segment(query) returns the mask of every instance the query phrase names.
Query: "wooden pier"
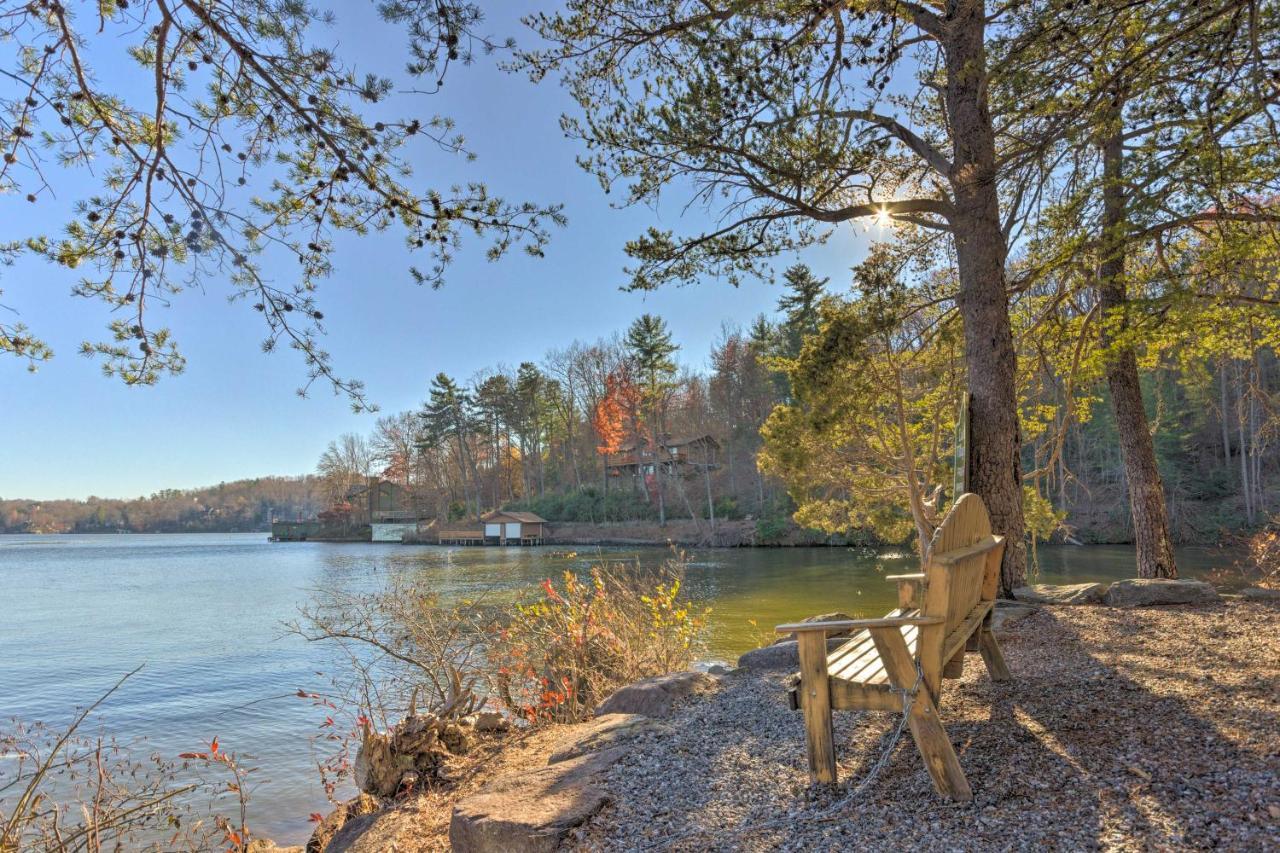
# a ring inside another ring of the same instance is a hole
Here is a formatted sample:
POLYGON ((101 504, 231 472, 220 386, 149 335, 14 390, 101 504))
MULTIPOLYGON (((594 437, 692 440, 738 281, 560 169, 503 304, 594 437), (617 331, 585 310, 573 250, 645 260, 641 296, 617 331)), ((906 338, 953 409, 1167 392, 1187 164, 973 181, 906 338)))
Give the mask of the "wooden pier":
POLYGON ((438 543, 442 545, 486 545, 483 526, 475 528, 443 528, 438 531, 438 543))

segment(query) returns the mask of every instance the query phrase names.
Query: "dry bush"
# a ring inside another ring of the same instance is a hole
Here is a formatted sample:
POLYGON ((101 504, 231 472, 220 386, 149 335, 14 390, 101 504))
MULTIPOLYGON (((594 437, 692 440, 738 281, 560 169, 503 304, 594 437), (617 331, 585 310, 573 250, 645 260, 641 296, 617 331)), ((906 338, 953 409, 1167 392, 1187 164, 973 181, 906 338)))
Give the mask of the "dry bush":
MULTIPOLYGON (((227 790, 225 781, 193 779, 185 763, 180 765, 154 753, 145 760, 136 760, 127 746, 103 735, 89 736, 80 734, 91 714, 136 671, 127 675, 61 730, 14 720, 0 737, 0 851, 96 852, 106 850, 205 850, 225 846, 235 850, 243 850, 250 840, 242 817, 238 826, 223 818, 201 819, 195 808, 197 791, 215 798, 227 790)), ((248 792, 240 797, 242 808, 248 792)))
POLYGON ((1261 531, 1250 537, 1247 542, 1248 556, 1241 567, 1247 581, 1256 586, 1272 588, 1280 588, 1280 517, 1276 517, 1261 531))
POLYGON ((695 657, 709 610, 697 608, 681 595, 684 567, 680 560, 670 560, 655 570, 622 563, 594 565, 585 579, 567 570, 559 585, 544 580, 537 597, 517 604, 508 623, 495 633, 489 650, 495 666, 497 692, 508 710, 533 722, 569 722, 585 719, 602 699, 620 686, 643 678, 687 668, 695 657))
MULTIPOLYGON (((389 737, 374 731, 395 732, 400 720, 429 721, 443 739, 455 728, 456 720, 483 708, 489 699, 489 671, 485 648, 496 615, 494 609, 474 600, 445 607, 420 575, 394 576, 386 589, 368 594, 319 589, 288 630, 309 641, 336 644, 347 660, 335 680, 333 694, 298 693, 319 707, 323 715, 317 768, 327 794, 334 802, 341 780, 352 778, 362 790, 374 789, 378 796, 386 796, 385 785, 368 782, 371 747, 389 745, 389 737), (365 761, 362 767, 356 752, 362 748, 365 761)), ((438 765, 429 773, 420 767, 422 784, 430 784, 443 778, 438 765)))

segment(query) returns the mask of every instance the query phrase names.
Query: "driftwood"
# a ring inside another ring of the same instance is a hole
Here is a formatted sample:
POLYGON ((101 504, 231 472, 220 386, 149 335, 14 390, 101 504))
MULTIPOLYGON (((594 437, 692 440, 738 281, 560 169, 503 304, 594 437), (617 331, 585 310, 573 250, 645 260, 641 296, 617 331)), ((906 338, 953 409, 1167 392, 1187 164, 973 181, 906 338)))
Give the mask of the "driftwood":
POLYGON ((360 790, 378 797, 386 798, 420 787, 433 787, 449 781, 448 764, 451 757, 469 753, 473 744, 472 727, 457 720, 441 718, 433 714, 411 714, 385 733, 374 730, 371 724, 365 723, 362 729, 362 741, 354 765, 354 779, 360 790))

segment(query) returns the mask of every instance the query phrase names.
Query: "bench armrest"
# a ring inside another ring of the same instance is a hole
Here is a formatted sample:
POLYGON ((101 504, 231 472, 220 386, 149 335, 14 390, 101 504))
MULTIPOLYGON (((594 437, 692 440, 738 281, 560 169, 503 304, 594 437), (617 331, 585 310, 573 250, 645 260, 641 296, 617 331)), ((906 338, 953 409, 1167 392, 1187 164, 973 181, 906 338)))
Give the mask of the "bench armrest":
POLYGON ((775 626, 775 634, 785 634, 820 631, 824 634, 839 631, 850 631, 864 629, 930 625, 944 622, 942 617, 916 616, 914 617, 894 617, 874 619, 846 620, 837 620, 821 622, 793 623, 775 626))

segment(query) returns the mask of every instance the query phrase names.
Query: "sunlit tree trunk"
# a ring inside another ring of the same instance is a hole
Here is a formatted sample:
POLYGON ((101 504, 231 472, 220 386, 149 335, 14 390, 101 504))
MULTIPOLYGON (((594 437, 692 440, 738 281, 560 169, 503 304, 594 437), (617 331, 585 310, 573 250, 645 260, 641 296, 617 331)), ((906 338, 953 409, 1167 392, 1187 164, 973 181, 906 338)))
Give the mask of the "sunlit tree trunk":
POLYGON ((1016 357, 1010 323, 1005 279, 1006 239, 1000 219, 995 158, 995 137, 987 99, 985 36, 985 4, 977 0, 950 3, 945 39, 947 72, 946 101, 953 143, 951 185, 955 210, 952 220, 960 285, 958 303, 964 326, 966 361, 971 404, 970 488, 986 502, 994 530, 1008 538, 1001 573, 1001 589, 1006 592, 1025 583, 1026 559, 1018 421, 1016 357))

